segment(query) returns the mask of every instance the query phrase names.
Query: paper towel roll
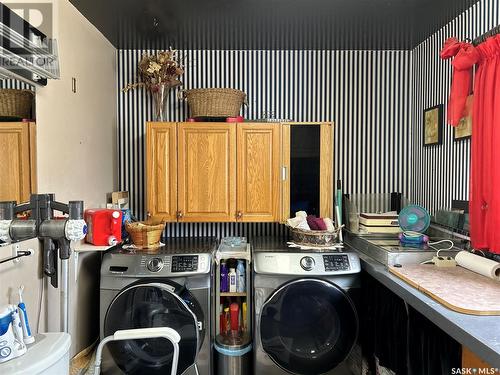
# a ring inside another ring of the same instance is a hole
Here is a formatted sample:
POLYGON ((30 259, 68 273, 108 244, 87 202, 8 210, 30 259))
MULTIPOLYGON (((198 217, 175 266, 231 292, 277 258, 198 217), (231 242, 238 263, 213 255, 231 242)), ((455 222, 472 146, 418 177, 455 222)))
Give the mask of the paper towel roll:
POLYGON ((500 281, 500 263, 494 261, 465 251, 460 251, 455 257, 456 263, 462 267, 490 278, 496 280, 500 281))

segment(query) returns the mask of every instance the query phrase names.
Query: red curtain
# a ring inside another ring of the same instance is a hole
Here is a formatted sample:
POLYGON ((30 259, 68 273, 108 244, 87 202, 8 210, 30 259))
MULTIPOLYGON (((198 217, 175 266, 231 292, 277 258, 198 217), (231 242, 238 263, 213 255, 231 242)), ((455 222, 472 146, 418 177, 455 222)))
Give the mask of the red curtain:
POLYGON ((452 64, 453 68, 453 74, 447 113, 447 123, 453 126, 457 126, 463 116, 466 105, 466 101, 471 92, 472 71, 473 67, 478 61, 479 58, 478 53, 472 44, 458 41, 456 38, 448 38, 445 43, 440 53, 441 59, 448 59, 453 58, 452 64))
POLYGON ((496 35, 476 47, 479 57, 474 84, 473 125, 471 151, 470 207, 471 238, 473 247, 479 249, 487 249, 495 253, 500 253, 500 35, 496 35))

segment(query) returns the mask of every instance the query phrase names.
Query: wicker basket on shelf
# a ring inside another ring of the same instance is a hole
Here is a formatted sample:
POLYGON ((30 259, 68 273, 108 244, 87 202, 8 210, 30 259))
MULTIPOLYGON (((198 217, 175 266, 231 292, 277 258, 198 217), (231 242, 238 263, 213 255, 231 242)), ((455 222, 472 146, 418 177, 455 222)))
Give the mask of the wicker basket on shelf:
POLYGON ((0 89, 0 117, 27 118, 25 119, 31 118, 31 108, 33 100, 34 94, 31 90, 5 89, 0 89))
POLYGON ((132 243, 139 249, 147 249, 156 248, 160 246, 160 238, 165 226, 164 222, 152 220, 141 222, 126 222, 125 227, 131 238, 132 243))
POLYGON ((336 244, 339 230, 331 231, 309 230, 305 230, 294 228, 290 228, 292 242, 298 245, 310 246, 319 247, 330 247, 336 244))
POLYGON ((190 116, 192 118, 203 117, 235 117, 239 115, 242 106, 246 101, 246 95, 243 91, 227 88, 206 88, 204 89, 196 89, 184 90, 180 92, 180 98, 187 101, 189 106, 190 116))

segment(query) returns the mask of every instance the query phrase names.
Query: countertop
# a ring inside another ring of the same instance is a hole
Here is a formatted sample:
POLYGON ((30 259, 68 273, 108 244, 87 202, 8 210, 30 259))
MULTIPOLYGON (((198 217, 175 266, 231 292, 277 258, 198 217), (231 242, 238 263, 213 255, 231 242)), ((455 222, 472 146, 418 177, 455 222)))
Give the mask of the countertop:
POLYGON ((443 330, 457 341, 471 350, 494 367, 500 366, 500 316, 477 316, 464 314, 452 311, 408 284, 396 276, 390 273, 386 266, 378 262, 362 252, 356 251, 361 259, 362 268, 372 276, 443 330))

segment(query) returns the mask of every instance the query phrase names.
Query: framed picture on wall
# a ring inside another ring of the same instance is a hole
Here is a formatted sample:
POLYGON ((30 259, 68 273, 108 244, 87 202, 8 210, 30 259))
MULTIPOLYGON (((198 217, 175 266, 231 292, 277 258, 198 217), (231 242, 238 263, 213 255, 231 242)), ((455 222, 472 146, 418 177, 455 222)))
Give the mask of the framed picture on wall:
POLYGON ((443 118, 443 105, 439 103, 439 105, 425 109, 424 112, 423 137, 423 145, 426 146, 434 145, 438 145, 442 144, 443 118))
POLYGON ((473 95, 469 95, 466 102, 466 106, 464 111, 464 115, 457 126, 454 129, 454 140, 459 141, 470 138, 472 134, 472 111, 473 95))

